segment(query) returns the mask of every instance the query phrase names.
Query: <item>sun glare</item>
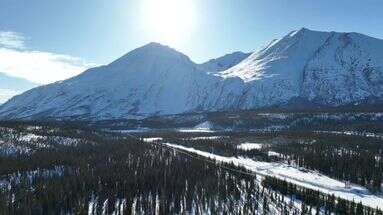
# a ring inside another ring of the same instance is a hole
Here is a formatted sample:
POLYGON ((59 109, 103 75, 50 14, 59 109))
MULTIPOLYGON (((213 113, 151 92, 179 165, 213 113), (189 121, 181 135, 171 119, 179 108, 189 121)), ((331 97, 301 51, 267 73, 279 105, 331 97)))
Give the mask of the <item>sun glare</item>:
POLYGON ((194 6, 192 0, 144 0, 142 8, 143 24, 151 39, 169 45, 179 45, 187 40, 193 30, 195 18, 194 15, 194 6))

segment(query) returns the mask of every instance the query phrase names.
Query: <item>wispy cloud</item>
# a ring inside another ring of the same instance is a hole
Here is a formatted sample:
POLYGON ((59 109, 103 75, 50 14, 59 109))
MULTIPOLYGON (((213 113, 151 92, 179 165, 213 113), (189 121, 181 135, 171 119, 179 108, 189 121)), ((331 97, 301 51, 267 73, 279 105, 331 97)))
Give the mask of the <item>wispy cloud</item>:
POLYGON ((78 74, 90 67, 95 65, 80 58, 74 57, 69 55, 47 52, 32 50, 28 50, 25 44, 25 37, 18 33, 12 32, 0 32, 0 72, 2 72, 12 76, 24 78, 34 82, 44 84, 68 78, 78 74))
POLYGON ((14 96, 20 93, 21 92, 7 89, 1 89, 0 87, 0 104, 4 103, 9 99, 14 96))
POLYGON ((2 31, 4 32, 0 32, 0 47, 16 49, 24 49, 25 47, 25 37, 22 35, 16 32, 6 31, 2 31))

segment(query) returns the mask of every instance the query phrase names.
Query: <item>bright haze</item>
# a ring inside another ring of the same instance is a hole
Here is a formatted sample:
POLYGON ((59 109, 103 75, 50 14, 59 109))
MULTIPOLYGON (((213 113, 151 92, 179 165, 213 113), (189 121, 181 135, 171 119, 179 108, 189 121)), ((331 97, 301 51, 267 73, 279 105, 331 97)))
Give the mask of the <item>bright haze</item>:
POLYGON ((378 0, 355 1, 347 0, 334 1, 330 0, 317 1, 297 0, 292 1, 280 0, 271 1, 267 0, 245 0, 241 1, 223 0, 109 0, 73 0, 61 1, 39 0, 32 1, 16 0, 1 0, 0 5, 0 72, 14 77, 23 78, 38 84, 45 84, 65 79, 78 74, 88 68, 98 65, 107 64, 131 50, 153 41, 170 46, 188 55, 193 61, 200 63, 236 51, 250 52, 258 50, 273 39, 281 37, 291 31, 304 27, 323 31, 358 32, 383 39, 383 27, 382 1, 378 0))

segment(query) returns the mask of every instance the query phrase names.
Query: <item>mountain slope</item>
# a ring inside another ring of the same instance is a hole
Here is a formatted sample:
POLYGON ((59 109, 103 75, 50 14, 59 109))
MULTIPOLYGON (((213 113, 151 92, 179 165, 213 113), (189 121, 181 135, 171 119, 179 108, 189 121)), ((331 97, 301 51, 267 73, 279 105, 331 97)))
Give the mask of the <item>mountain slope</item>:
POLYGON ((201 65, 195 64, 186 56, 170 48, 156 43, 152 43, 132 51, 108 65, 90 69, 79 75, 70 79, 34 89, 13 98, 0 107, 0 119, 30 119, 53 118, 88 119, 112 119, 193 112, 248 109, 273 106, 299 105, 300 109, 308 105, 334 106, 383 101, 383 40, 373 38, 357 33, 319 32, 303 28, 292 32, 280 39, 272 41, 267 47, 249 56, 236 65, 224 71, 216 72, 202 69, 201 65))
POLYGON ((352 103, 357 103, 370 98, 383 99, 383 41, 356 33, 323 32, 313 31, 304 28, 298 31, 293 31, 280 40, 274 41, 264 49, 252 55, 237 65, 218 74, 222 77, 239 77, 248 85, 241 107, 250 108, 285 104, 293 100, 299 100, 333 106, 352 103))
POLYGON ((212 59, 206 62, 199 65, 197 66, 202 70, 207 71, 212 74, 226 70, 236 65, 248 57, 251 53, 236 52, 232 52, 234 53, 227 54, 221 57, 214 59, 212 59))
POLYGON ((0 73, 0 104, 5 102, 12 97, 25 91, 33 88, 37 86, 37 84, 33 83, 21 78, 12 77, 7 75, 3 73, 0 73))
POLYGON ((331 33, 324 44, 315 52, 313 56, 306 64, 302 74, 301 95, 306 98, 323 104, 336 105, 340 105, 346 103, 357 103, 367 99, 376 98, 383 98, 383 40, 380 40, 355 33, 342 33, 344 34, 331 33))
POLYGON ((222 106, 227 107, 230 100, 232 104, 236 104, 241 91, 234 85, 243 83, 239 80, 233 82, 232 79, 224 81, 219 77, 207 75, 206 72, 198 70, 196 65, 186 56, 168 47, 155 43, 151 43, 145 46, 132 51, 108 65, 90 69, 79 75, 68 80, 36 88, 12 99, 1 107, 0 114, 3 118, 75 118, 98 119, 121 118, 144 115, 180 113, 192 110, 204 110, 222 106), (223 105, 221 98, 226 98, 223 105))

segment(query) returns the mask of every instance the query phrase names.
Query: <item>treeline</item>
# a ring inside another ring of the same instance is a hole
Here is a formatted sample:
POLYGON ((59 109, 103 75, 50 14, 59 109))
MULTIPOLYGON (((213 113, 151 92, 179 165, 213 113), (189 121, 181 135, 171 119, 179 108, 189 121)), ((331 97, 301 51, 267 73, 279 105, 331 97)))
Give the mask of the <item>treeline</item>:
POLYGON ((360 215, 383 215, 381 208, 374 208, 363 206, 361 202, 357 203, 353 201, 349 201, 335 196, 322 193, 318 191, 306 188, 300 187, 296 185, 283 180, 278 179, 273 177, 266 176, 262 182, 262 186, 276 190, 277 190, 283 195, 287 196, 294 199, 295 198, 301 201, 302 214, 322 214, 322 213, 326 215, 335 214, 360 215))

